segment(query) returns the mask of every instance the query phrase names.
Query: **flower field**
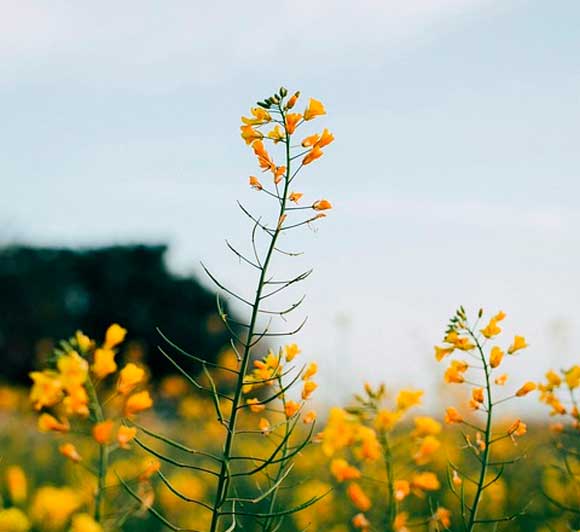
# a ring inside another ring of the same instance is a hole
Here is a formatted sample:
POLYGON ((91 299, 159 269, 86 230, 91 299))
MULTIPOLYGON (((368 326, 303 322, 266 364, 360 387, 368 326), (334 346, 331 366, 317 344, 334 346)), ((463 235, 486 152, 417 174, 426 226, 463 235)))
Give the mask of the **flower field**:
POLYGON ((502 332, 506 319, 516 323, 518 318, 501 311, 467 310, 461 305, 450 318, 441 317, 441 334, 428 355, 454 401, 434 413, 430 396, 421 386, 400 389, 395 382, 360 382, 360 391, 347 404, 327 405, 317 400, 318 362, 300 349, 302 298, 288 299, 313 270, 298 271, 291 277, 277 277, 273 263, 291 263, 300 246, 301 228, 332 222, 332 203, 321 194, 311 198, 301 191, 305 180, 328 184, 323 174, 316 176, 316 162, 333 148, 334 134, 318 123, 326 118, 323 102, 283 88, 258 102, 242 120, 241 137, 257 161, 258 170, 248 178, 249 192, 263 200, 263 212, 254 213, 240 202, 241 215, 250 227, 245 247, 227 243, 234 259, 247 266, 249 285, 234 291, 219 275, 204 267, 217 292, 217 311, 232 340, 215 361, 187 351, 160 330, 158 356, 165 360, 174 374, 157 378, 149 368, 147 359, 131 353, 126 344, 132 333, 118 322, 101 331, 74 330, 57 342, 42 367, 30 368, 28 389, 5 382, 0 388, 0 532, 55 531, 76 532, 177 530, 207 532, 253 531, 393 532, 426 531, 568 531, 580 528, 579 456, 580 426, 577 391, 580 387, 580 365, 556 371, 546 366, 544 382, 516 381, 507 368, 524 367, 530 333, 508 337, 502 332), (232 298, 246 310, 242 322, 229 315, 224 302, 232 298), (531 402, 542 404, 545 415, 527 418, 531 402))

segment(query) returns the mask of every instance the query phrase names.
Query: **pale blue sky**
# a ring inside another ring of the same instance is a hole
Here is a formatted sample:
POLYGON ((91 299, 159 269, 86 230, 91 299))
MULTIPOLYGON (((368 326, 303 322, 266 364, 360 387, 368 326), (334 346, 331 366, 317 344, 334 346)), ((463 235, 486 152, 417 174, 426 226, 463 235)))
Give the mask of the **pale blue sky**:
POLYGON ((431 351, 456 304, 508 312, 507 330, 525 333, 532 346, 512 368, 525 367, 515 380, 539 376, 550 366, 580 362, 579 275, 580 119, 580 4, 576 1, 410 0, 293 2, 185 2, 100 2, 97 7, 66 2, 3 2, 0 29, 0 105, 2 109, 0 223, 2 240, 47 244, 88 245, 133 241, 170 242, 172 267, 181 272, 197 272, 200 258, 239 288, 247 283, 246 273, 222 250, 225 236, 243 244, 246 234, 234 201, 239 198, 260 208, 265 206, 246 186, 247 175, 255 172, 254 158, 239 138, 239 117, 254 102, 282 84, 325 101, 329 115, 323 120, 338 139, 304 177, 303 192, 332 199, 336 208, 315 233, 307 230, 294 238, 308 253, 299 264, 315 266, 304 308, 311 318, 299 340, 306 353, 320 359, 322 388, 334 399, 367 379, 384 380, 393 386, 416 384, 435 390, 443 369, 434 362, 431 351))

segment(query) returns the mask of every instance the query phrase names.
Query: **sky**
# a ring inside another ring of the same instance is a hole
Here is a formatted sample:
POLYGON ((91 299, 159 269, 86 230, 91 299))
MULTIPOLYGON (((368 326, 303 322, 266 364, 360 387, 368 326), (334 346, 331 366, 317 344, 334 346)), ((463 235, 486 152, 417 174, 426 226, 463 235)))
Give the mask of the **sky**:
POLYGON ((333 131, 336 140, 302 178, 305 197, 331 199, 335 209, 315 227, 297 231, 287 244, 305 251, 304 257, 276 262, 276 274, 315 268, 305 283, 304 312, 286 325, 291 328, 307 313, 309 322, 296 338, 306 357, 319 360, 321 396, 339 402, 366 381, 384 381, 391 390, 406 386, 425 387, 430 405, 444 400, 440 383, 444 369, 433 359, 433 350, 456 306, 507 312, 505 344, 513 333, 525 334, 531 347, 507 365, 514 386, 529 378, 538 379, 547 369, 580 363, 579 272, 580 123, 579 2, 572 0, 550 3, 539 0, 401 0, 238 2, 103 2, 93 5, 57 1, 3 2, 0 23, 0 104, 2 119, 0 171, 0 242, 81 247, 131 242, 169 243, 169 265, 176 273, 201 275, 200 260, 236 289, 251 294, 254 278, 225 249, 224 238, 247 247, 250 227, 235 204, 238 199, 267 217, 273 206, 247 186, 247 176, 256 172, 255 159, 239 137, 239 119, 254 103, 283 85, 324 101, 328 114, 318 122, 333 131))

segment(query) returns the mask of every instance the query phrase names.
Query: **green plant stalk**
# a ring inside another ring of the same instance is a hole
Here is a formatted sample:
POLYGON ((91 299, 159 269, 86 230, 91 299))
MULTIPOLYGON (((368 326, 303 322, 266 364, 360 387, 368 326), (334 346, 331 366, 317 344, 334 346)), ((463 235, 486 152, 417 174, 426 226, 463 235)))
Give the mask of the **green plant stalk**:
POLYGON ((492 400, 491 385, 490 381, 491 373, 481 346, 478 340, 470 329, 468 329, 470 335, 475 342, 482 362, 485 375, 486 392, 488 403, 487 418, 484 438, 485 448, 481 457, 481 469, 476 491, 471 509, 470 518, 467 527, 467 532, 471 532, 475 530, 477 523, 477 516, 479 505, 484 488, 489 463, 490 453, 493 403, 492 400))
POLYGON ((395 499, 394 474, 394 468, 393 457, 386 431, 382 430, 379 433, 379 442, 382 448, 386 471, 387 479, 387 508, 385 528, 385 532, 392 532, 394 529, 394 523, 397 512, 397 503, 395 499))
MULTIPOLYGON (((99 463, 97 473, 97 487, 95 497, 94 518, 96 522, 100 523, 102 512, 103 498, 105 490, 105 484, 109 458, 109 453, 107 445, 99 445, 99 463)), ((86 386, 89 397, 91 411, 93 412, 97 423, 104 421, 104 417, 101 405, 100 405, 96 391, 90 377, 86 380, 86 386)))
POLYGON ((219 523, 221 506, 227 500, 229 489, 229 469, 237 422, 237 415, 242 395, 244 380, 250 360, 252 339, 255 331, 256 323, 267 272, 281 229, 279 221, 285 212, 289 186, 291 161, 290 154, 290 136, 286 127, 285 114, 282 108, 278 105, 284 125, 286 142, 286 172, 284 189, 280 203, 280 207, 277 225, 268 248, 257 285, 248 331, 233 399, 231 415, 227 427, 227 433, 222 456, 222 463, 219 475, 210 528, 210 532, 216 532, 219 523))

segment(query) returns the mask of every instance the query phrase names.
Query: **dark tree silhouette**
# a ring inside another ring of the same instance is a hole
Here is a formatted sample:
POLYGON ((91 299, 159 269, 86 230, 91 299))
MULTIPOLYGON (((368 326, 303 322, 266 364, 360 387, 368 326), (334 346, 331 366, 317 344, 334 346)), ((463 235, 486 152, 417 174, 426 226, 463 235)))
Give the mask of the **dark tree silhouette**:
POLYGON ((27 373, 37 365, 38 358, 51 342, 71 336, 78 328, 100 341, 109 323, 118 322, 129 330, 127 341, 144 347, 146 361, 156 377, 174 370, 155 347, 162 341, 156 331, 157 326, 173 341, 191 353, 213 359, 229 340, 217 313, 215 295, 201 286, 196 279, 189 277, 178 277, 167 270, 164 258, 167 246, 131 246, 118 246, 84 250, 55 249, 13 246, 0 249, 0 377, 12 381, 28 382, 27 373))

